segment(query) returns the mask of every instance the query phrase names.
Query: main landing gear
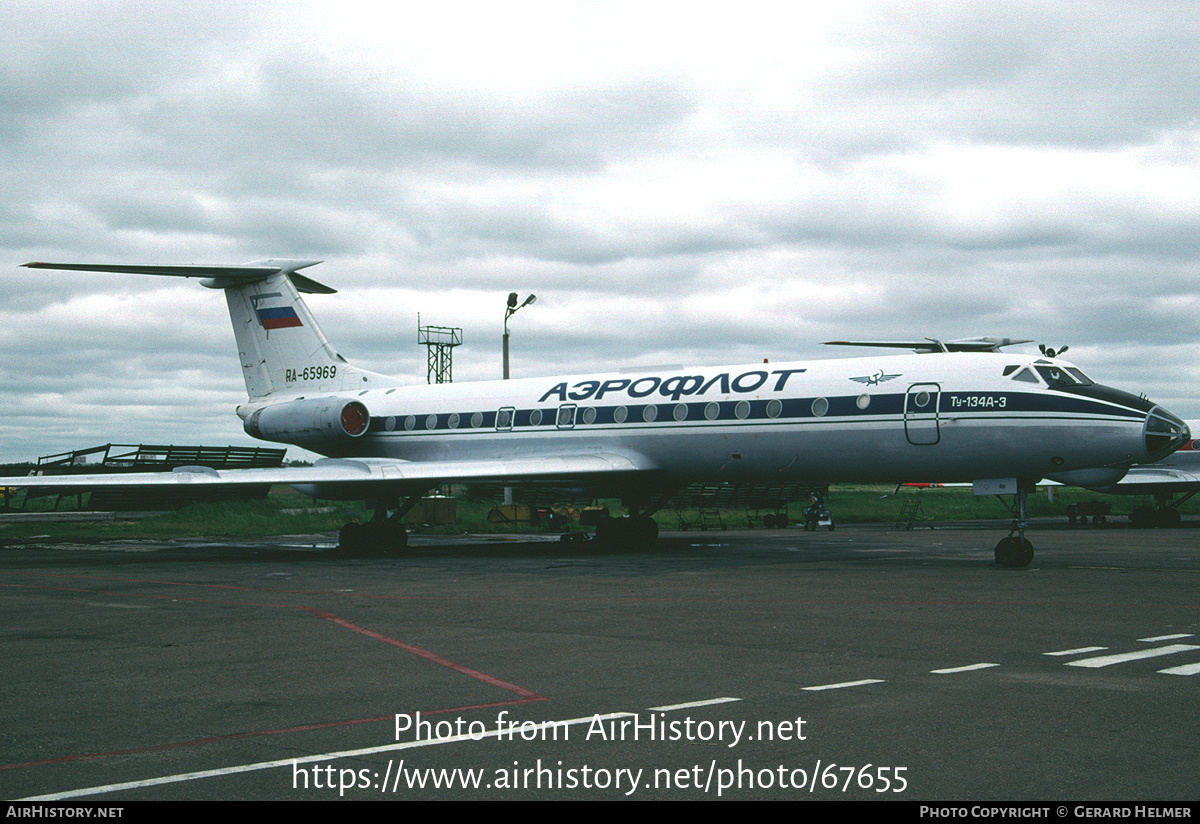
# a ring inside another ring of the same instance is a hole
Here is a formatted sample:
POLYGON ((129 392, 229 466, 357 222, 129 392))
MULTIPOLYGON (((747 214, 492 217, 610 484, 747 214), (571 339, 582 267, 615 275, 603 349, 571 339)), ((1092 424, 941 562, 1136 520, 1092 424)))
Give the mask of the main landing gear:
POLYGON ((1179 525, 1182 519, 1178 508, 1197 494, 1193 490, 1175 502, 1171 501, 1172 495, 1168 493, 1154 494, 1154 506, 1138 506, 1130 514, 1129 518, 1132 525, 1138 527, 1174 527, 1179 525))
POLYGON ((657 543, 659 532, 658 523, 650 516, 663 507, 678 490, 672 490, 653 498, 644 493, 630 496, 623 501, 630 514, 621 518, 605 517, 596 524, 595 540, 604 548, 639 548, 657 543))
POLYGON ((412 496, 400 507, 398 495, 377 500, 374 517, 366 523, 350 522, 342 527, 339 533, 339 549, 354 555, 368 555, 372 554, 395 555, 403 554, 407 548, 407 530, 402 518, 417 504, 424 492, 412 496))
POLYGON ((383 519, 373 519, 367 523, 349 522, 342 527, 339 533, 339 549, 354 555, 380 554, 395 555, 402 554, 407 547, 407 531, 403 522, 394 516, 383 519))
POLYGON ((1027 508, 1027 497, 1033 485, 1019 480, 1014 496, 1016 507, 1009 507, 1015 516, 1009 536, 1003 539, 996 545, 994 555, 996 565, 1003 568, 1021 569, 1029 566, 1034 556, 1033 544, 1023 536, 1028 525, 1027 508))
POLYGON ((606 547, 614 547, 631 543, 641 544, 657 542, 659 530, 658 524, 649 515, 643 513, 620 518, 605 518, 596 524, 595 540, 606 547))

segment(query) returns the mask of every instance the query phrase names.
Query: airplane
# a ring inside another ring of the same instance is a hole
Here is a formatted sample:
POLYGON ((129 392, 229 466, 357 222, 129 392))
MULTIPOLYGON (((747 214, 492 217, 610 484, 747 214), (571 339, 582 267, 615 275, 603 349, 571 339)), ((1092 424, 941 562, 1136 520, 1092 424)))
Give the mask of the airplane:
MULTIPOLYGON (((1117 483, 1089 488, 1104 494, 1149 496, 1154 499, 1154 506, 1139 506, 1130 513, 1130 521, 1137 526, 1172 526, 1180 523, 1181 516, 1177 508, 1200 492, 1200 441, 1189 438, 1175 451, 1159 461, 1149 465, 1135 466, 1117 483), (1182 496, 1177 500, 1172 500, 1177 495, 1182 496)), ((1190 431, 1195 431, 1200 425, 1200 421, 1185 421, 1190 431)))
POLYGON ((596 538, 608 541, 656 539, 658 529, 650 516, 686 486, 697 482, 760 483, 901 483, 916 478, 973 483, 975 493, 1013 495, 1014 523, 994 551, 998 566, 1020 568, 1033 561, 1033 545, 1025 538, 1027 494, 1042 477, 1080 485, 1115 484, 1133 465, 1159 461, 1191 437, 1185 422, 1151 401, 1094 382, 1074 365, 1056 358, 1002 353, 1000 348, 1024 342, 1001 338, 903 342, 831 342, 909 348, 914 354, 720 366, 639 368, 579 375, 417 386, 353 366, 335 350, 318 326, 301 295, 336 291, 298 272, 320 261, 272 259, 237 266, 25 263, 28 268, 201 278, 202 285, 225 292, 248 396, 236 409, 246 432, 256 438, 299 446, 325 456, 311 467, 219 470, 192 466, 165 473, 0 478, 0 486, 89 487, 120 484, 287 484, 322 499, 375 501, 374 519, 344 526, 339 537, 344 549, 402 551, 408 539, 402 518, 428 489, 447 483, 482 482, 565 487, 623 500, 631 515, 599 523, 596 538))

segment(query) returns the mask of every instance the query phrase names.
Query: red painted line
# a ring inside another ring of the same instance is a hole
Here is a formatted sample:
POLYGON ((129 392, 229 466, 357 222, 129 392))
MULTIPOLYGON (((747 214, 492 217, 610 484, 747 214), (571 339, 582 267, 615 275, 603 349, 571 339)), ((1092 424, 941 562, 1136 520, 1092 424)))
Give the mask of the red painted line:
POLYGON ((138 593, 104 592, 87 589, 25 584, 0 584, 0 587, 42 589, 46 590, 84 592, 112 597, 134 597, 188 602, 215 603, 245 606, 278 607, 304 610, 351 630, 419 656, 439 665, 531 700, 547 700, 544 696, 482 672, 456 663, 421 648, 358 626, 325 611, 304 605, 217 601, 205 599, 181 598, 177 596, 150 595, 138 593))
POLYGON ((470 668, 455 663, 424 649, 408 644, 373 631, 362 628, 329 613, 310 607, 300 607, 306 610, 351 630, 420 656, 435 663, 489 684, 515 693, 529 700, 547 700, 545 697, 526 689, 470 668))
MULTIPOLYGON (((477 704, 422 712, 426 715, 471 711, 548 700, 545 696, 451 661, 424 649, 358 626, 325 611, 303 605, 237 602, 134 593, 108 592, 84 588, 30 584, 0 584, 0 587, 86 593, 94 595, 156 599, 168 599, 182 602, 215 603, 244 606, 277 607, 304 610, 353 631, 385 643, 467 676, 518 695, 518 699, 477 704)), ((112 751, 70 755, 41 760, 0 765, 0 772, 14 769, 161 751, 199 745, 216 743, 392 720, 395 714, 373 718, 356 719, 300 725, 278 729, 243 732, 186 741, 112 751)))
POLYGON ((549 700, 539 694, 490 675, 456 663, 421 648, 358 626, 325 611, 304 605, 249 602, 223 601, 137 593, 105 592, 88 589, 25 584, 0 584, 2 588, 26 588, 59 591, 83 592, 110 597, 130 597, 166 600, 181 602, 217 603, 242 606, 279 607, 304 610, 351 630, 419 656, 439 665, 531 700, 549 700))

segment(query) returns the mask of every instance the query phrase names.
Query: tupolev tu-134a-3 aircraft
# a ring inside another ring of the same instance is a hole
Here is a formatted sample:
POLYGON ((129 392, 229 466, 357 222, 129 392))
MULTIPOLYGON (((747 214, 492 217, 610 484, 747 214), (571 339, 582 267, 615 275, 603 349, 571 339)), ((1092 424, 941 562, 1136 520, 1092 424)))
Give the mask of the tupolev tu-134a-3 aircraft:
POLYGON ((1154 463, 1190 438, 1185 422, 1147 399, 1095 383, 1073 365, 1055 357, 1002 353, 1000 347, 1028 341, 988 338, 900 343, 841 342, 857 345, 907 347, 917 353, 794 362, 695 367, 662 367, 570 376, 417 386, 352 366, 329 344, 299 293, 327 294, 336 291, 298 273, 319 261, 267 260, 237 266, 28 263, 29 268, 194 277, 225 292, 249 397, 236 411, 253 437, 299 446, 327 457, 306 468, 218 470, 191 466, 173 472, 0 478, 0 485, 16 487, 193 484, 288 484, 321 498, 373 500, 376 514, 368 524, 347 524, 340 537, 345 548, 399 550, 408 542, 402 518, 427 490, 448 482, 496 482, 581 489, 622 498, 632 515, 600 523, 597 538, 647 540, 658 536, 651 514, 690 483, 800 483, 822 488, 831 483, 972 482, 977 494, 1013 495, 1014 527, 994 550, 998 565, 1023 568, 1033 559, 1032 544, 1025 538, 1027 494, 1040 478, 1093 487, 1116 484, 1134 464, 1154 463))

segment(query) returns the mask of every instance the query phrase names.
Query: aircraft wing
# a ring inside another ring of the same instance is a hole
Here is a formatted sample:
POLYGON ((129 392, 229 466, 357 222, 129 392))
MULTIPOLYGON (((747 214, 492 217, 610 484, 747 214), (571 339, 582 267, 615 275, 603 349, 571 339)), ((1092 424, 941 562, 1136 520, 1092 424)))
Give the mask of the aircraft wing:
POLYGON ((450 482, 563 482, 597 480, 609 475, 650 472, 657 468, 648 458, 636 452, 599 451, 574 454, 535 455, 504 459, 410 461, 382 458, 332 458, 318 460, 312 467, 294 467, 218 470, 201 466, 181 467, 169 472, 39 475, 0 477, 0 487, 26 488, 35 487, 71 488, 80 489, 117 486, 250 485, 272 484, 333 486, 359 488, 368 496, 376 489, 416 490, 450 482))
POLYGON ((1191 470, 1174 467, 1162 467, 1153 465, 1132 467, 1120 482, 1112 487, 1096 490, 1113 494, 1151 494, 1155 492, 1178 493, 1186 492, 1188 488, 1200 488, 1200 471, 1191 470))

